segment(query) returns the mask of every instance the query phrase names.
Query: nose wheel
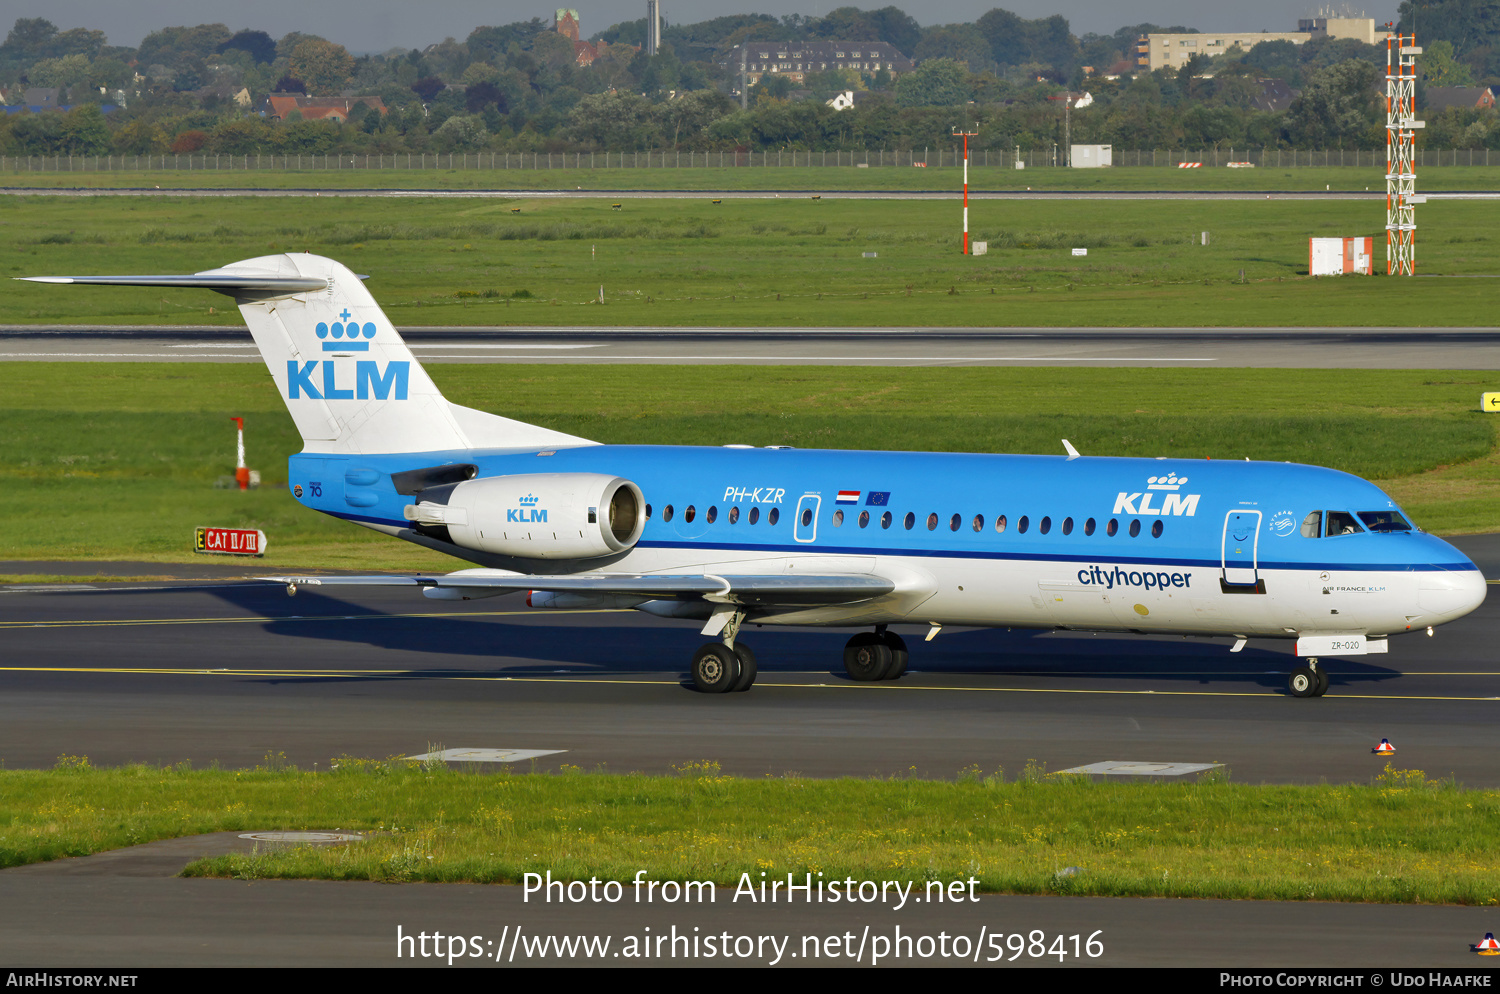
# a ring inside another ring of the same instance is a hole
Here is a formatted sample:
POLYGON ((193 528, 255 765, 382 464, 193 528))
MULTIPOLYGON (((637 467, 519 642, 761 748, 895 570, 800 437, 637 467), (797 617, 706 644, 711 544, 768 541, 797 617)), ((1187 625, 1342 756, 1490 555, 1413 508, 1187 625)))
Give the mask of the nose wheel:
POLYGON ((1288 688, 1292 696, 1302 698, 1323 696, 1329 688, 1329 677, 1326 671, 1319 666, 1317 658, 1308 658, 1307 665, 1296 667, 1289 676, 1288 688))

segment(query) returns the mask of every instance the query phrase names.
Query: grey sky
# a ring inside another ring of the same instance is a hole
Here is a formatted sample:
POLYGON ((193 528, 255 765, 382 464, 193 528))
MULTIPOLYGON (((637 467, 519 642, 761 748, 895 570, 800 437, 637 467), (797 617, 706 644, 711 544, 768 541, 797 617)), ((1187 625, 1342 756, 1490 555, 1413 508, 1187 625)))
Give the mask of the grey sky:
MULTIPOLYGON (((419 48, 451 36, 462 39, 475 27, 540 17, 549 22, 558 3, 517 4, 460 0, 336 0, 315 4, 304 0, 262 0, 250 5, 241 0, 132 0, 128 3, 99 4, 98 0, 9 0, 0 29, 7 31, 15 17, 44 17, 63 29, 82 27, 104 30, 111 44, 137 46, 145 34, 162 26, 221 22, 233 29, 263 29, 276 38, 294 30, 320 35, 358 52, 380 52, 394 47, 419 48)), ((1295 31, 1297 19, 1314 15, 1329 0, 1267 0, 1255 4, 1185 0, 1130 0, 1120 3, 1097 0, 927 0, 895 4, 924 25, 972 21, 993 7, 1002 6, 1027 18, 1059 14, 1068 18, 1075 34, 1090 32, 1109 33, 1128 24, 1149 22, 1227 31, 1295 31)), ((698 0, 692 4, 661 0, 662 14, 671 23, 690 23, 737 12, 822 14, 845 4, 834 0, 698 0)), ((646 0, 563 0, 578 11, 585 37, 616 23, 645 16, 646 0)), ((1355 16, 1370 16, 1380 23, 1394 19, 1397 0, 1382 0, 1374 5, 1349 4, 1355 16)), ((889 0, 866 0, 852 5, 867 9, 885 6, 889 0)))

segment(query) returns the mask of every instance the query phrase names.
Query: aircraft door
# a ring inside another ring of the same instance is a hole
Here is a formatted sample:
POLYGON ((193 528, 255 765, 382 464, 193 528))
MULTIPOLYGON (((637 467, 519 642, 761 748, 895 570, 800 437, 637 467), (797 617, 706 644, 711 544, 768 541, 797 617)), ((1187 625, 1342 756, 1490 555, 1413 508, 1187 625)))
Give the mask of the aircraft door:
POLYGON ((799 500, 794 527, 794 539, 800 543, 810 543, 815 541, 821 498, 819 494, 807 493, 799 500))
POLYGON ((1226 588, 1258 589, 1260 584, 1258 572, 1258 538, 1262 515, 1260 511, 1236 510, 1227 512, 1221 542, 1222 581, 1226 588))

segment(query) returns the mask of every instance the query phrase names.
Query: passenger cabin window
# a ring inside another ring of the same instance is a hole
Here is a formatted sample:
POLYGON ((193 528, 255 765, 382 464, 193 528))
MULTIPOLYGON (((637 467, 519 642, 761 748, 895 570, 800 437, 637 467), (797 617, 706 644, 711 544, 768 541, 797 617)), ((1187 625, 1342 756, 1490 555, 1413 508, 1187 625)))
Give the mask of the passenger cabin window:
POLYGON ((869 524, 870 516, 868 511, 863 511, 860 515, 858 523, 860 528, 865 528, 869 524))
POLYGON ((738 522, 740 515, 740 509, 737 505, 730 508, 728 519, 731 525, 735 524, 738 522))
POLYGON ((883 513, 880 520, 882 529, 887 529, 891 526, 893 518, 891 512, 888 511, 883 513))
POLYGON ((841 510, 836 510, 832 517, 832 524, 836 527, 840 527, 844 520, 844 512, 841 510))
POLYGON ((751 525, 757 524, 760 516, 759 508, 752 507, 749 513, 748 520, 751 525))
POLYGON ((1363 531, 1352 513, 1340 511, 1327 511, 1325 518, 1325 536, 1332 536, 1353 534, 1363 531))
POLYGON ((773 526, 777 524, 779 520, 779 508, 772 508, 769 513, 767 519, 769 525, 773 526))
POLYGON ((672 520, 674 513, 674 508, 671 504, 664 506, 662 518, 664 522, 669 522, 672 520))
POLYGON ((1358 516, 1368 530, 1372 532, 1408 532, 1414 529, 1398 511, 1379 511, 1359 512, 1358 516))
POLYGON ((1300 531, 1303 537, 1314 538, 1320 537, 1321 531, 1322 515, 1322 511, 1314 511, 1307 514, 1302 523, 1300 531))

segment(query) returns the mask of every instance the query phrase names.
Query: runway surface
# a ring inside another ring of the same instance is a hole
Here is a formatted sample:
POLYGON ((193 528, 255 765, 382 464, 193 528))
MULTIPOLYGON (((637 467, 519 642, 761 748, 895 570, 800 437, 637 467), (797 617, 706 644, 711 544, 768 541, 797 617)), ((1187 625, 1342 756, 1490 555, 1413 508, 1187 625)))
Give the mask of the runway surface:
MULTIPOLYGON (((1500 369, 1500 331, 1488 328, 1122 328, 1029 328, 757 329, 657 328, 618 329, 511 327, 407 327, 400 330, 416 357, 425 363, 516 363, 979 366, 1111 366, 1407 369, 1412 368, 1500 369)), ((259 354, 243 327, 56 328, 0 326, 0 361, 173 362, 260 362, 259 354)))
MULTIPOLYGON (((1500 784, 1500 669, 1492 658, 1500 601, 1436 634, 1394 639, 1390 656, 1332 660, 1330 696, 1302 701, 1285 696, 1286 646, 1265 642, 1231 656, 1227 641, 948 630, 929 644, 913 639, 913 672, 895 685, 852 684, 837 663, 846 632, 751 630, 744 635, 761 657, 761 678, 750 693, 710 698, 687 688, 686 657, 702 639, 691 624, 664 622, 632 612, 554 613, 528 610, 518 595, 452 606, 386 590, 339 597, 225 578, 203 580, 0 587, 0 753, 8 769, 49 766, 64 752, 105 764, 132 762, 253 765, 274 749, 308 769, 340 753, 375 756, 425 751, 429 745, 566 750, 524 765, 544 772, 561 764, 659 772, 687 759, 716 759, 733 775, 951 776, 970 763, 1015 773, 1031 758, 1054 770, 1104 760, 1223 762, 1237 782, 1367 782, 1386 762, 1369 751, 1382 736, 1397 744, 1401 765, 1488 789, 1500 784)), ((209 837, 0 872, 0 962, 29 965, 437 965, 432 959, 396 959, 395 928, 498 937, 501 927, 523 927, 528 935, 639 935, 643 928, 802 936, 878 933, 976 935, 981 929, 1085 935, 1102 928, 1107 952, 1093 965, 1314 966, 1474 966, 1466 945, 1495 927, 1495 909, 1437 907, 1002 897, 902 914, 824 907, 654 909, 525 905, 517 888, 188 880, 170 876, 194 856, 244 847, 243 840, 209 837)), ((1485 535, 1460 542, 1493 575, 1500 570, 1500 539, 1485 535)), ((585 962, 555 953, 522 962, 585 962)), ((140 576, 149 563, 114 567, 140 576)))

